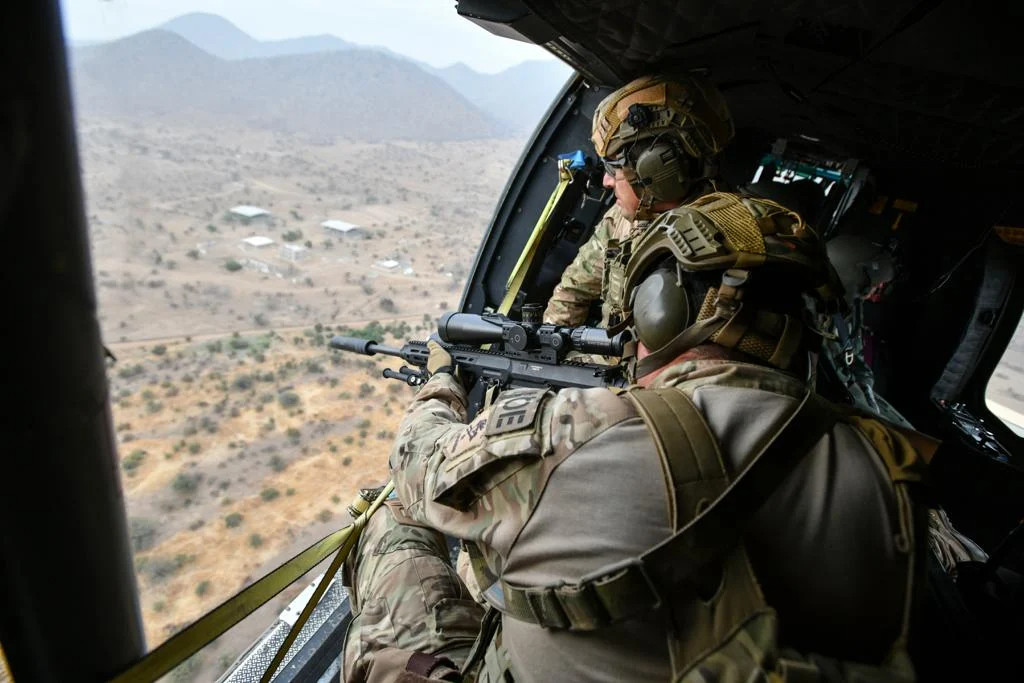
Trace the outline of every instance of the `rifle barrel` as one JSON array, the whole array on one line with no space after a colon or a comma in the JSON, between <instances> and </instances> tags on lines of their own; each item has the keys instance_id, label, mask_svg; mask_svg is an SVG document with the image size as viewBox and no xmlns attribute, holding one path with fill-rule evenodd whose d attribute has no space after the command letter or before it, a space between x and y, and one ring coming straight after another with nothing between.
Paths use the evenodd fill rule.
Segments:
<instances>
[{"instance_id":1,"label":"rifle barrel","mask_svg":"<svg viewBox=\"0 0 1024 683\"><path fill-rule=\"evenodd\" d=\"M393 347L379 344L371 340L365 340L357 337L333 336L328 343L331 348L371 356L379 353L385 355L399 357L401 356L401 350Z\"/></svg>"}]
</instances>

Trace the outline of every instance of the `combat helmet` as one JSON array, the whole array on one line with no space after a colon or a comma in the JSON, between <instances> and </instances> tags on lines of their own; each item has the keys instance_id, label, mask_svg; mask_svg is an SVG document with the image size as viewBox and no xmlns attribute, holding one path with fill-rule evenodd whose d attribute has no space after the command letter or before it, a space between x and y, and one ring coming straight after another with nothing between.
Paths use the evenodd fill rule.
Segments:
<instances>
[{"instance_id":1,"label":"combat helmet","mask_svg":"<svg viewBox=\"0 0 1024 683\"><path fill-rule=\"evenodd\" d=\"M724 97L711 82L701 76L689 75L674 79L659 75L637 78L606 97L594 111L592 138L597 155L603 160L611 176L620 167L641 201L641 210L657 202L679 202L690 196L695 181L713 174L712 162L733 137L735 131Z\"/></svg>"},{"instance_id":2,"label":"combat helmet","mask_svg":"<svg viewBox=\"0 0 1024 683\"><path fill-rule=\"evenodd\" d=\"M799 352L820 343L820 336L806 333L820 331L820 323L812 313L836 310L842 290L818 235L798 214L772 201L726 193L710 193L685 206L663 213L631 244L624 258L624 291L629 293L618 328L631 327L636 338L653 353L634 363L633 376L640 378L684 352L708 341L735 350L782 369L790 369ZM809 308L807 297L822 305Z\"/></svg>"}]
</instances>

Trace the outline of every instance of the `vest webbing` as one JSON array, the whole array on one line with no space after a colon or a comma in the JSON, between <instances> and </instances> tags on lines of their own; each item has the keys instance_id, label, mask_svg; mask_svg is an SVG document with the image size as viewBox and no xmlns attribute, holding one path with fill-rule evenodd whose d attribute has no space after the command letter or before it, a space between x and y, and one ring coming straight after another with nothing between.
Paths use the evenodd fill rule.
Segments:
<instances>
[{"instance_id":1,"label":"vest webbing","mask_svg":"<svg viewBox=\"0 0 1024 683\"><path fill-rule=\"evenodd\" d=\"M730 551L740 540L748 521L836 421L839 414L810 390L778 430L768 436L746 468L731 482L724 492L693 519L667 539L640 555L600 568L573 584L541 586L515 586L501 580L505 603L501 611L510 617L549 628L582 631L595 629L658 609L666 596L684 585L692 586L701 569ZM667 398L678 389L631 390L630 399L648 408L665 403L651 411L638 407L661 453L694 448L715 448L714 438L704 439L691 416L681 418L693 403ZM689 458L704 462L717 455L704 453ZM683 453L668 456L667 461L682 462ZM688 429L694 429L685 439L676 437ZM660 395L656 400L648 394Z\"/></svg>"}]
</instances>

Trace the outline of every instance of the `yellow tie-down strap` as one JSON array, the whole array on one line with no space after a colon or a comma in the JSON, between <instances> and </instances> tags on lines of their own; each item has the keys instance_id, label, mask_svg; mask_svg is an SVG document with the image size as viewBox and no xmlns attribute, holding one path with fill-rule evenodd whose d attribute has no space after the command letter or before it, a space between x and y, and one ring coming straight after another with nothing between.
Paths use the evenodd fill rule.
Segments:
<instances>
[{"instance_id":1,"label":"yellow tie-down strap","mask_svg":"<svg viewBox=\"0 0 1024 683\"><path fill-rule=\"evenodd\" d=\"M559 181L535 225L534 229L506 283L506 294L497 312L501 314L507 314L510 310L521 287L539 246L541 239L545 232L552 213L559 200L573 178L573 174L569 167L571 159L560 159L558 165Z\"/></svg>"},{"instance_id":2,"label":"yellow tie-down strap","mask_svg":"<svg viewBox=\"0 0 1024 683\"><path fill-rule=\"evenodd\" d=\"M260 681L269 681L343 562L351 550L370 517L394 489L393 483L389 482L372 504L355 522L326 536L295 556L166 641L112 679L111 683L148 683L162 677L252 613L316 566L337 549L337 554L279 649Z\"/></svg>"}]
</instances>

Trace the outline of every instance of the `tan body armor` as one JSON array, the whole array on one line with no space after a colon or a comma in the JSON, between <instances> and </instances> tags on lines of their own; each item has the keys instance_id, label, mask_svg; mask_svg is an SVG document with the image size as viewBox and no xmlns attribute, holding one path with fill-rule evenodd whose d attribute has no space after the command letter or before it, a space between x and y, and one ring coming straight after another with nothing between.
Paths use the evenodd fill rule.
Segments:
<instances>
[{"instance_id":1,"label":"tan body armor","mask_svg":"<svg viewBox=\"0 0 1024 683\"><path fill-rule=\"evenodd\" d=\"M680 248L700 256L713 254L716 240L722 239L722 225L729 225L729 235L741 235L746 238L730 247L752 252L737 263L736 268L757 265L774 246L761 237L784 231L792 231L794 225L802 226L803 222L799 215L770 200L724 192L711 192L683 206L667 211L657 222L671 221L677 231L685 241ZM649 237L643 230L636 230L626 238L609 242L603 271L608 327L613 330L622 323L629 309L626 288L629 284L631 271L641 270L647 265L634 258L641 242Z\"/></svg>"}]
</instances>

